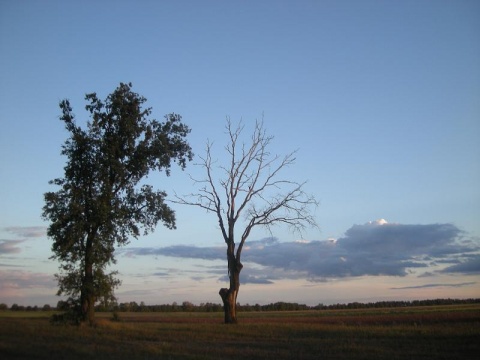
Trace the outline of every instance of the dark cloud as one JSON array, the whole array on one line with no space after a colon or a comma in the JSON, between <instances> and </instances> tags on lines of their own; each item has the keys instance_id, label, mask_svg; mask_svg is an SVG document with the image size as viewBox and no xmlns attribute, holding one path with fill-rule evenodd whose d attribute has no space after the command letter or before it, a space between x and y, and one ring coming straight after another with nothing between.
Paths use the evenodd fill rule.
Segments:
<instances>
[{"instance_id":1,"label":"dark cloud","mask_svg":"<svg viewBox=\"0 0 480 360\"><path fill-rule=\"evenodd\" d=\"M435 276L435 273L427 271L427 272L424 273L418 276L420 278L426 277L430 277Z\"/></svg>"},{"instance_id":2,"label":"dark cloud","mask_svg":"<svg viewBox=\"0 0 480 360\"><path fill-rule=\"evenodd\" d=\"M170 276L170 274L166 272L156 272L152 274L152 275L160 277L166 277Z\"/></svg>"},{"instance_id":3,"label":"dark cloud","mask_svg":"<svg viewBox=\"0 0 480 360\"><path fill-rule=\"evenodd\" d=\"M14 234L19 237L26 238L31 238L42 237L46 236L46 227L39 226L36 226L32 227L8 227L4 228L5 231Z\"/></svg>"},{"instance_id":4,"label":"dark cloud","mask_svg":"<svg viewBox=\"0 0 480 360\"><path fill-rule=\"evenodd\" d=\"M476 255L475 257L469 258L465 261L448 267L442 270L442 272L447 273L451 273L474 274L480 274L480 255Z\"/></svg>"},{"instance_id":5,"label":"dark cloud","mask_svg":"<svg viewBox=\"0 0 480 360\"><path fill-rule=\"evenodd\" d=\"M458 238L461 232L458 228L451 224L412 225L392 224L380 222L375 222L362 225L355 225L345 232L345 237L338 240L342 247L350 252L366 252L377 255L387 255L389 259L397 257L404 258L407 256L422 255L436 256L455 253L458 252L458 244L452 241Z\"/></svg>"},{"instance_id":6,"label":"dark cloud","mask_svg":"<svg viewBox=\"0 0 480 360\"><path fill-rule=\"evenodd\" d=\"M20 244L24 240L0 240L0 255L5 254L14 254L19 253L21 252L21 248L16 245Z\"/></svg>"},{"instance_id":7,"label":"dark cloud","mask_svg":"<svg viewBox=\"0 0 480 360\"><path fill-rule=\"evenodd\" d=\"M478 273L480 269L479 242L464 238L465 234L452 224L407 225L388 223L383 220L360 225L355 225L346 231L345 236L337 240L281 242L274 238L246 242L242 255L242 262L258 265L260 269L245 265L243 272L243 282L260 283L270 283L275 280L288 278L293 279L305 278L316 281L334 278L385 275L390 276L406 276L415 268L419 269L424 268L426 273L430 265L444 263L453 265L446 268L442 272L455 273ZM180 245L161 248L137 248L127 250L128 254L141 255L156 255L209 260L226 259L225 247L201 247Z\"/></svg>"}]
</instances>

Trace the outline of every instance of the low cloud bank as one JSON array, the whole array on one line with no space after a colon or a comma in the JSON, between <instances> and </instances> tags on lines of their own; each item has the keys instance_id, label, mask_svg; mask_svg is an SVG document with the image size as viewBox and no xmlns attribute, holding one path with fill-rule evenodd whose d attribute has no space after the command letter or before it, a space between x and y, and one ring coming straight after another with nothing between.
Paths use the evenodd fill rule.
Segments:
<instances>
[{"instance_id":1,"label":"low cloud bank","mask_svg":"<svg viewBox=\"0 0 480 360\"><path fill-rule=\"evenodd\" d=\"M462 231L452 224L409 225L389 223L382 219L362 225L355 225L346 231L344 236L336 240L329 240L282 242L275 238L267 238L260 240L247 241L242 254L242 261L258 265L251 267L246 266L242 272L244 282L269 284L278 279L295 279L306 278L313 281L323 281L327 279L366 276L406 276L413 269L420 269L426 273L431 272L433 267L441 263L444 267L442 273L480 274L480 243L466 237ZM181 245L159 248L135 248L125 249L125 254L132 256L159 255L182 258L210 260L225 259L225 247L201 247Z\"/></svg>"}]
</instances>

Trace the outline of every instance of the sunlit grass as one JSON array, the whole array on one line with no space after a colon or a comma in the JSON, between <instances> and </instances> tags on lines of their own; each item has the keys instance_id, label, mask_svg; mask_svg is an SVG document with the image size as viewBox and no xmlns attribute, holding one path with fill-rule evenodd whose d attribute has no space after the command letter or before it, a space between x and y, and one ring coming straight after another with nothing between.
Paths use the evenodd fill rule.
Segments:
<instances>
[{"instance_id":1,"label":"sunlit grass","mask_svg":"<svg viewBox=\"0 0 480 360\"><path fill-rule=\"evenodd\" d=\"M480 305L466 306L325 311L241 313L239 325L223 325L223 314L215 313L120 313L120 321L113 321L112 314L98 314L97 327L53 325L49 323L48 313L41 314L0 312L0 359L53 358L84 359L290 359L450 359L455 358L476 359L480 348Z\"/></svg>"}]
</instances>

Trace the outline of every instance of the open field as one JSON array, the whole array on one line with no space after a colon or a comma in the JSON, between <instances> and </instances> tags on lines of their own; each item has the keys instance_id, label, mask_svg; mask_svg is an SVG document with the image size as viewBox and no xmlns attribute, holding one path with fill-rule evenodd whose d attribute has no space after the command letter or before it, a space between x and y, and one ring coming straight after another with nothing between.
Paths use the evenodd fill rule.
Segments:
<instances>
[{"instance_id":1,"label":"open field","mask_svg":"<svg viewBox=\"0 0 480 360\"><path fill-rule=\"evenodd\" d=\"M223 313L120 313L120 321L114 321L111 313L98 313L99 325L93 328L84 325L77 327L49 324L50 312L0 312L0 359L226 359L459 359L477 359L480 352L480 304L444 306L349 310L318 310L291 312L251 312L239 314L239 325L223 325Z\"/></svg>"}]
</instances>

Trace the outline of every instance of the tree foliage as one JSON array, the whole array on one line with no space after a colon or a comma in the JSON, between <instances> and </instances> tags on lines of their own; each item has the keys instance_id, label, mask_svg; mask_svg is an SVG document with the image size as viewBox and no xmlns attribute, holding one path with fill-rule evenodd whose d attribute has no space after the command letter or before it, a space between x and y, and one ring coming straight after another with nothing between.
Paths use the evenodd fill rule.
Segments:
<instances>
[{"instance_id":1,"label":"tree foliage","mask_svg":"<svg viewBox=\"0 0 480 360\"><path fill-rule=\"evenodd\" d=\"M205 169L206 179L193 179L200 185L199 192L177 198L178 203L200 207L216 215L222 235L227 247L228 273L230 284L229 288L222 288L220 292L225 308L225 323L237 323L236 312L237 297L240 285L239 274L243 267L241 260L242 249L253 228L259 226L269 229L274 225L286 224L295 232L301 232L308 226L318 226L311 210L318 205L314 197L304 192L304 184L280 177L283 170L295 163L295 151L283 157L270 154L269 149L273 137L267 135L262 122L256 122L254 130L248 143L242 142L241 137L244 127L241 123L235 128L228 118L226 128L229 141L225 148L229 159L227 164L217 166L221 174L218 179L215 173L216 162L212 160L212 143L207 143L206 156L199 158L203 161L199 165ZM237 223L243 222L237 241Z\"/></svg>"},{"instance_id":2,"label":"tree foliage","mask_svg":"<svg viewBox=\"0 0 480 360\"><path fill-rule=\"evenodd\" d=\"M107 273L107 266L115 263L114 247L127 244L131 237L135 238L153 231L159 220L169 229L175 229L175 213L165 202L167 194L163 191L154 190L152 186L141 182L153 170L163 171L169 177L172 161L184 168L193 155L186 138L190 130L181 120L181 116L177 114L166 115L164 123L149 119L151 108L144 108L145 98L132 91L131 84L121 84L102 102L95 93L87 94L85 98L90 119L84 129L77 124L69 100L60 101L61 116L69 135L62 148L62 153L67 159L63 178L54 179L50 183L59 187L58 191L45 193L44 219L50 221L47 234L53 241L53 258L61 262L61 273L57 275L59 287L58 293L79 299L82 315L92 321L95 302L113 296L113 289L119 285L114 272Z\"/></svg>"}]
</instances>

